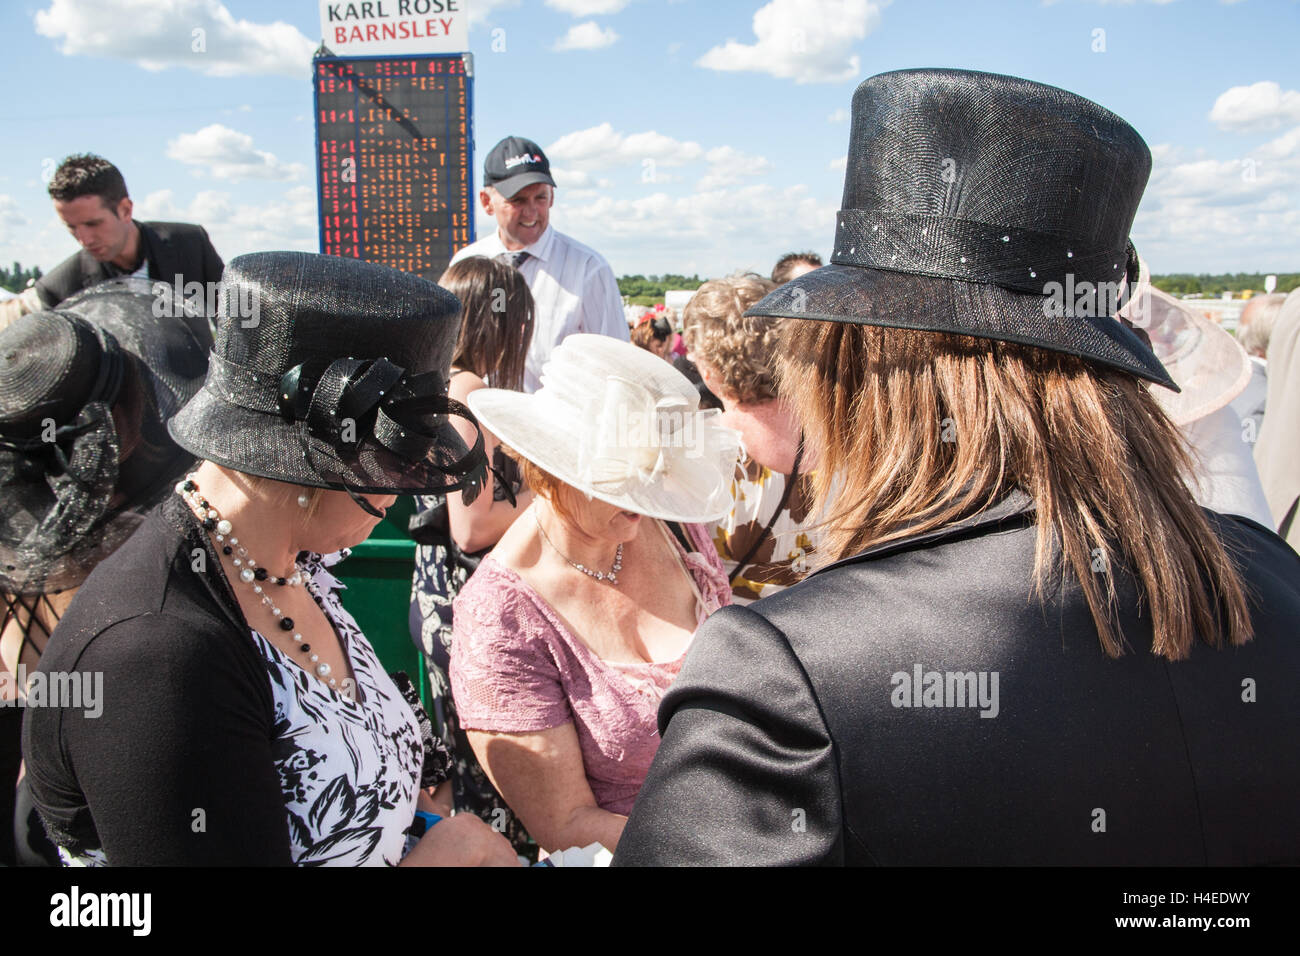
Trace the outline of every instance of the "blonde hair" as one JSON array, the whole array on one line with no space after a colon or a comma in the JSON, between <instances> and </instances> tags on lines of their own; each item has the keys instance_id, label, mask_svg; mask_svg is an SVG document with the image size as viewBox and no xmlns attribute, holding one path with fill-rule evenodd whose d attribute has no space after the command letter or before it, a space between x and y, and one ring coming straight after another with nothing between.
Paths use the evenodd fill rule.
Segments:
<instances>
[{"instance_id":1,"label":"blonde hair","mask_svg":"<svg viewBox=\"0 0 1300 956\"><path fill-rule=\"evenodd\" d=\"M777 386L775 362L783 319L772 317L744 317L743 312L773 289L776 284L755 274L735 275L703 283L683 310L684 338L694 360L706 363L718 376L721 387L733 401L744 403L764 402L777 398Z\"/></svg>"},{"instance_id":2,"label":"blonde hair","mask_svg":"<svg viewBox=\"0 0 1300 956\"><path fill-rule=\"evenodd\" d=\"M1131 571L1153 630L1152 652L1170 660L1186 659L1198 636L1214 647L1249 642L1253 633L1242 578L1182 479L1190 464L1180 434L1137 378L1074 357L1031 347L948 334L820 321L791 320L783 340L780 380L821 460L813 477L816 497L824 503L835 486L818 561L825 564L877 544L938 528L988 506L1018 486L1036 501L1035 593L1042 598L1050 571L1072 571L1087 601L1105 654L1118 657L1126 648L1117 624L1113 575L1093 572L1096 554Z\"/></svg>"}]
</instances>

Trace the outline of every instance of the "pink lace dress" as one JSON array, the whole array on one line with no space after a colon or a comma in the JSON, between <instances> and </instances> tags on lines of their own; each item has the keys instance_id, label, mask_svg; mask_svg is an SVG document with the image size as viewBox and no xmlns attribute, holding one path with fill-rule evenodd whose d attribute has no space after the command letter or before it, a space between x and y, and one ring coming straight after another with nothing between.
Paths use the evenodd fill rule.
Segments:
<instances>
[{"instance_id":1,"label":"pink lace dress","mask_svg":"<svg viewBox=\"0 0 1300 956\"><path fill-rule=\"evenodd\" d=\"M669 662L613 662L600 659L563 624L548 602L517 574L488 555L461 590L453 605L454 634L451 652L451 687L464 729L508 733L531 733L573 722L577 732L588 782L599 807L613 813L629 813L659 745L656 717L659 701L678 674L686 653ZM688 553L669 535L699 591L699 622L730 600L730 587L715 550L703 525L684 525L695 550Z\"/></svg>"}]
</instances>

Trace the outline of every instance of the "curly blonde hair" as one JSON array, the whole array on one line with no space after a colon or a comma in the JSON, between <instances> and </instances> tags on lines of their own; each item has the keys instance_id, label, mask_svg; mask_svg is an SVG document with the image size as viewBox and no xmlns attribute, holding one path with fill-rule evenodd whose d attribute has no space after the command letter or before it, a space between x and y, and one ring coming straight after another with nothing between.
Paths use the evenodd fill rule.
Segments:
<instances>
[{"instance_id":1,"label":"curly blonde hair","mask_svg":"<svg viewBox=\"0 0 1300 956\"><path fill-rule=\"evenodd\" d=\"M782 319L773 317L744 317L744 311L776 287L774 283L756 274L744 273L704 283L683 310L684 338L694 360L706 363L717 375L728 398L740 403L757 403L775 399L777 395L776 363Z\"/></svg>"}]
</instances>

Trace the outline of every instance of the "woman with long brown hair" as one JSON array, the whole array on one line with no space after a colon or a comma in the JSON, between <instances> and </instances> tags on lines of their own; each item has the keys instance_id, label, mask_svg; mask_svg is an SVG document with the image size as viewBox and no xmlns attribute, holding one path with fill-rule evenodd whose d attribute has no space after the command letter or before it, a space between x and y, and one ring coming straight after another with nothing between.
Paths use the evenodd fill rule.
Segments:
<instances>
[{"instance_id":1,"label":"woman with long brown hair","mask_svg":"<svg viewBox=\"0 0 1300 956\"><path fill-rule=\"evenodd\" d=\"M1148 147L1121 118L1074 94L1014 78L949 70L908 70L870 78L855 92L849 166L831 263L772 292L747 314L786 316L781 389L795 404L817 467L816 492L828 515L816 573L770 599L711 617L659 712L664 741L621 840L615 863L1136 864L1165 865L1299 863L1300 713L1290 692L1300 674L1300 559L1268 528L1198 508L1184 478L1192 467L1178 433L1144 385L1177 388L1147 345L1099 302L1108 288L1132 297L1137 260L1127 236L1151 165Z\"/></svg>"},{"instance_id":2,"label":"woman with long brown hair","mask_svg":"<svg viewBox=\"0 0 1300 956\"><path fill-rule=\"evenodd\" d=\"M518 463L504 453L496 437L484 430L485 451L492 465L493 491L465 504L459 491L445 496L417 496L418 513L411 524L418 543L410 615L411 634L424 657L430 681L434 729L452 754L453 803L457 811L475 812L506 834L521 854L536 854L529 839L483 773L460 726L451 691L448 674L452 636L452 602L481 559L532 501L533 493L524 486ZM461 301L461 325L450 374L449 397L464 404L473 392L489 386L518 392L523 388L525 360L535 326L534 302L523 275L503 262L475 255L450 265L439 283ZM465 439L470 441L472 426L464 421Z\"/></svg>"}]
</instances>

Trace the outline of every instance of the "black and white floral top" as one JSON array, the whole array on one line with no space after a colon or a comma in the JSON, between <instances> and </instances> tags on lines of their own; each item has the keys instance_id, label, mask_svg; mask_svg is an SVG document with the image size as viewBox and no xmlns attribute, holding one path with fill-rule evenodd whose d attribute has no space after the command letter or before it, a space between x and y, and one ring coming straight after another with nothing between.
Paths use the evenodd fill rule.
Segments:
<instances>
[{"instance_id":1,"label":"black and white floral top","mask_svg":"<svg viewBox=\"0 0 1300 956\"><path fill-rule=\"evenodd\" d=\"M416 717L336 593L344 586L319 562L313 563L309 589L337 632L354 673L335 690L308 672L255 630L250 633L266 661L275 705L276 732L272 750L285 796L293 860L300 865L396 865L403 855L407 831L414 817L424 755Z\"/></svg>"},{"instance_id":2,"label":"black and white floral top","mask_svg":"<svg viewBox=\"0 0 1300 956\"><path fill-rule=\"evenodd\" d=\"M298 865L395 866L404 854L416 804L427 747L413 709L382 666L369 642L340 602L337 592L344 587L327 568L343 556L310 556L308 589L336 630L354 673L335 690L310 673L255 630L250 631L270 682L274 712L271 753L284 798L292 861ZM99 866L111 863L101 847L83 847L75 853L61 846L60 857L71 866ZM445 753L433 753L433 760L444 763L441 776L445 778Z\"/></svg>"}]
</instances>

